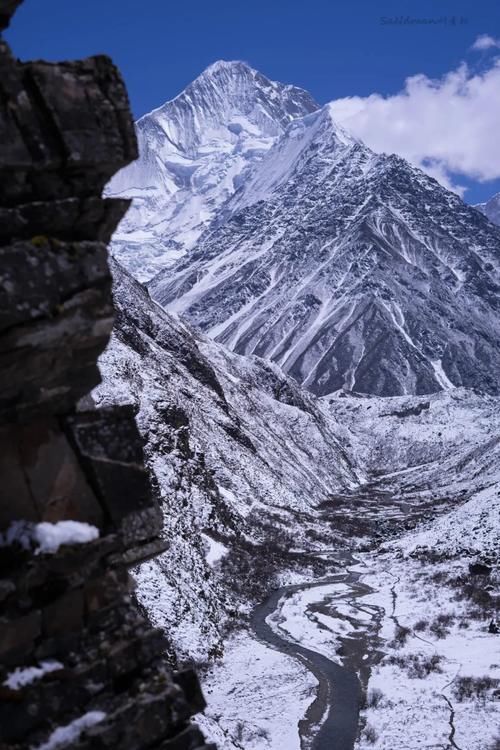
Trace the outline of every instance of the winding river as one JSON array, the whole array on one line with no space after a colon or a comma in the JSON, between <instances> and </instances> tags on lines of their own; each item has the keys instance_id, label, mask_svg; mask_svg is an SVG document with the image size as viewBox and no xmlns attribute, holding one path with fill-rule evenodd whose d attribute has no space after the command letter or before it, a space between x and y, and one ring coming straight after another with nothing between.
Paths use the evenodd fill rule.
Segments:
<instances>
[{"instance_id":1,"label":"winding river","mask_svg":"<svg viewBox=\"0 0 500 750\"><path fill-rule=\"evenodd\" d=\"M342 638L342 665L313 650L307 648L283 635L268 624L267 618L279 611L280 601L296 593L337 583L344 583L349 589L342 598L348 605L369 614L375 621L380 614L375 607L356 607L356 600L373 591L359 580L363 573L348 570L348 565L358 565L359 561L349 553L337 554L332 561L343 567L343 572L314 582L284 586L274 591L267 599L253 610L251 621L252 628L257 638L271 647L300 661L313 673L318 681L317 696L299 726L302 747L309 747L315 750L352 750L358 733L359 715L363 691L362 683L366 685L370 666L382 655L377 650L369 647L366 632L359 632Z\"/></svg>"}]
</instances>

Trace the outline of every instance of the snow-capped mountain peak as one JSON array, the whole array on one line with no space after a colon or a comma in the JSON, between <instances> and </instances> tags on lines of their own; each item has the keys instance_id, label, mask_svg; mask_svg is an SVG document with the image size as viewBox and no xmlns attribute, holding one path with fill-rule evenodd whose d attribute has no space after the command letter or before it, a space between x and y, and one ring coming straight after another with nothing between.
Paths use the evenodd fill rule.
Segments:
<instances>
[{"instance_id":1,"label":"snow-capped mountain peak","mask_svg":"<svg viewBox=\"0 0 500 750\"><path fill-rule=\"evenodd\" d=\"M500 361L496 332L500 283L499 229L425 174L396 155L375 154L336 123L330 104L319 108L304 90L269 80L242 61L214 63L174 99L140 120L137 125L141 159L115 177L109 191L133 197L135 202L115 237L114 253L137 279L149 280L152 297L239 354L256 354L275 362L304 386L321 395L343 388L382 395L422 394L465 385L496 394Z\"/></svg>"},{"instance_id":2,"label":"snow-capped mountain peak","mask_svg":"<svg viewBox=\"0 0 500 750\"><path fill-rule=\"evenodd\" d=\"M295 117L314 110L317 106L308 93L298 88L271 81L242 61L229 61L219 60L208 67L180 94L137 122L138 128L149 124L152 119L163 129L170 142L187 155L194 156L200 145L208 145L214 140L223 140L233 145L244 129L248 135L274 137L280 134L285 126Z\"/></svg>"},{"instance_id":3,"label":"snow-capped mountain peak","mask_svg":"<svg viewBox=\"0 0 500 750\"><path fill-rule=\"evenodd\" d=\"M329 106L292 122L247 176L244 184L228 201L189 254L149 283L151 294L161 305L182 315L218 341L241 354L253 354L273 360L306 387L321 395L343 388L382 395L422 394L458 386L475 387L494 394L499 391L498 370L500 359L496 336L499 281L499 231L472 208L400 157L375 153L337 126Z\"/></svg>"},{"instance_id":4,"label":"snow-capped mountain peak","mask_svg":"<svg viewBox=\"0 0 500 750\"><path fill-rule=\"evenodd\" d=\"M474 207L486 216L492 222L500 226L500 193L497 193L491 198L487 201L483 203L474 205Z\"/></svg>"},{"instance_id":5,"label":"snow-capped mountain peak","mask_svg":"<svg viewBox=\"0 0 500 750\"><path fill-rule=\"evenodd\" d=\"M245 173L264 156L293 120L316 110L318 106L307 92L300 88L272 81L243 62L219 60L211 65L176 97L141 118L137 123L140 159L116 175L108 187L108 194L133 198L133 205L115 234L112 252L141 280L147 280L181 256L190 249L213 218L218 210L243 182Z\"/></svg>"}]
</instances>

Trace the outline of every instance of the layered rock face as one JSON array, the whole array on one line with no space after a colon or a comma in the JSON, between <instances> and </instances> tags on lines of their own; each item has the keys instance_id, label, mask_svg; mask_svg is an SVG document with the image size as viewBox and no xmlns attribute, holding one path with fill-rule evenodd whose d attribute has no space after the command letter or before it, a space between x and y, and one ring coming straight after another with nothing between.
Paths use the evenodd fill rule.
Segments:
<instances>
[{"instance_id":1,"label":"layered rock face","mask_svg":"<svg viewBox=\"0 0 500 750\"><path fill-rule=\"evenodd\" d=\"M133 411L129 406L87 411L77 405L100 380L97 358L107 344L113 324L113 306L106 243L129 202L101 198L101 190L112 174L138 156L125 88L116 69L105 56L63 64L18 63L4 42L0 42L0 675L0 743L3 748L179 748L208 748L190 717L205 705L194 673L173 673L165 663L165 637L142 616L132 599L128 567L167 548L161 536L162 515L151 488ZM0 1L0 25L4 29L19 2Z\"/></svg>"}]
</instances>

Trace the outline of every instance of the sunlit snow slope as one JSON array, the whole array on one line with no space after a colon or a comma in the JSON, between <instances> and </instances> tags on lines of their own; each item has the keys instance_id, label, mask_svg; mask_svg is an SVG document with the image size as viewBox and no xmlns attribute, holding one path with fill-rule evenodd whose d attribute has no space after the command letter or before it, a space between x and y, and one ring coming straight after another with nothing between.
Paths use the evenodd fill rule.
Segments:
<instances>
[{"instance_id":1,"label":"sunlit snow slope","mask_svg":"<svg viewBox=\"0 0 500 750\"><path fill-rule=\"evenodd\" d=\"M490 393L499 391L500 351L498 341L500 231L476 211L426 175L397 156L376 155L335 124L328 106L293 122L226 205L217 225L204 233L192 251L168 271L158 275L150 284L153 297L237 352L270 358L314 393L325 394L343 388L381 395L423 394L458 386L475 387Z\"/></svg>"},{"instance_id":2,"label":"sunlit snow slope","mask_svg":"<svg viewBox=\"0 0 500 750\"><path fill-rule=\"evenodd\" d=\"M500 225L500 192L487 201L487 202L475 205L475 208L482 212L488 218L495 224Z\"/></svg>"},{"instance_id":3,"label":"sunlit snow slope","mask_svg":"<svg viewBox=\"0 0 500 750\"><path fill-rule=\"evenodd\" d=\"M222 205L242 182L249 167L261 159L290 121L316 109L317 105L308 93L299 88L271 81L244 63L219 61L210 66L178 96L139 120L136 125L140 159L114 176L108 188L108 194L133 198L132 206L114 235L112 249L116 257L141 281L149 279L191 248Z\"/></svg>"}]
</instances>

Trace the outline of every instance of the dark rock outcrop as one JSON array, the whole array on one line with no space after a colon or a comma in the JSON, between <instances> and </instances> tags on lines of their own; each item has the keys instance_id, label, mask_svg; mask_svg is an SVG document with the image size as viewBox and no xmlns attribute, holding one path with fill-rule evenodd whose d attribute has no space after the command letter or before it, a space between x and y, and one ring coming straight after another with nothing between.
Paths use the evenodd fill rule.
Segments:
<instances>
[{"instance_id":1,"label":"dark rock outcrop","mask_svg":"<svg viewBox=\"0 0 500 750\"><path fill-rule=\"evenodd\" d=\"M128 567L167 548L162 535L162 516L144 466L142 442L130 407L84 412L76 404L100 381L97 358L108 342L114 317L106 243L129 202L101 198L101 191L114 172L136 158L136 143L124 84L110 60L103 56L72 63L16 62L4 41L0 41L0 640L0 744L2 748L54 747L186 750L207 747L191 716L205 707L195 673L173 673L165 662L165 634L152 627L133 602ZM7 26L19 0L0 0L0 29Z\"/></svg>"},{"instance_id":2,"label":"dark rock outcrop","mask_svg":"<svg viewBox=\"0 0 500 750\"><path fill-rule=\"evenodd\" d=\"M492 571L491 565L485 563L480 561L476 561L475 563L469 563L469 571L470 575L479 576L489 576Z\"/></svg>"}]
</instances>

